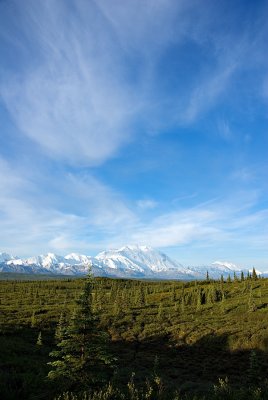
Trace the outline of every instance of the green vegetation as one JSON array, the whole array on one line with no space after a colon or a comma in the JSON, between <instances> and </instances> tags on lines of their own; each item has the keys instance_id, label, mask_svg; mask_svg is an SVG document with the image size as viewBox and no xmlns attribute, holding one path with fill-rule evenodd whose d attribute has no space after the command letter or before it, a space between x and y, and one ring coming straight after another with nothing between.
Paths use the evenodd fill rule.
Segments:
<instances>
[{"instance_id":1,"label":"green vegetation","mask_svg":"<svg viewBox=\"0 0 268 400\"><path fill-rule=\"evenodd\" d=\"M93 280L87 289L86 279L72 279L33 281L4 280L0 281L0 338L1 342L0 375L1 400L25 399L90 400L103 399L170 399L213 399L267 399L268 357L268 279L255 279L256 277L213 282L208 275L207 280L200 282L155 282L99 278ZM57 369L55 362L63 360L66 355L77 354L72 336L81 344L81 328L85 337L97 339L89 350L87 362L92 363L92 349L98 348L95 358L97 382L92 384L93 365L86 368L90 373L85 377L83 368L74 380L49 379ZM98 364L102 350L107 366L112 358L116 359L116 368L103 379L99 379ZM91 389L87 389L87 378ZM91 341L86 340L85 346Z\"/></svg>"},{"instance_id":2,"label":"green vegetation","mask_svg":"<svg viewBox=\"0 0 268 400\"><path fill-rule=\"evenodd\" d=\"M60 381L61 387L64 387L81 390L83 388L92 388L101 384L108 382L112 375L108 373L113 371L109 368L113 361L107 350L108 335L100 330L97 318L92 309L92 294L93 278L87 277L85 284L84 289L79 298L76 302L77 306L68 324L61 315L55 333L55 340L57 344L57 350L50 353L51 357L55 358L55 361L49 363L53 369L48 373L48 378L58 381Z\"/></svg>"}]
</instances>

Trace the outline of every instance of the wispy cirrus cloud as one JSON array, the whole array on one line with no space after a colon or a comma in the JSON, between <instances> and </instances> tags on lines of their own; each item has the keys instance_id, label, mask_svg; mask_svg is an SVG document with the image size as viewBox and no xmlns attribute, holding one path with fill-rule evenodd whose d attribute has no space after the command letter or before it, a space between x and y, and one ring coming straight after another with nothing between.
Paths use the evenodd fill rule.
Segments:
<instances>
[{"instance_id":1,"label":"wispy cirrus cloud","mask_svg":"<svg viewBox=\"0 0 268 400\"><path fill-rule=\"evenodd\" d=\"M141 224L131 231L126 230L129 239L131 243L137 243L150 244L151 246L170 249L176 248L176 253L181 255L181 260L185 256L187 247L188 246L192 258L202 263L200 253L205 250L209 253L209 249L213 249L214 253L235 254L235 259L243 263L248 256L248 263L253 260L255 264L259 264L260 267L264 267L263 261L267 255L266 245L268 238L268 209L256 210L255 207L258 201L258 197L255 192L250 195L248 193L236 193L236 194L224 200L216 199L214 201L191 208L186 208L163 214L153 219L148 224ZM258 249L259 254L252 258L252 253L253 249Z\"/></svg>"},{"instance_id":2,"label":"wispy cirrus cloud","mask_svg":"<svg viewBox=\"0 0 268 400\"><path fill-rule=\"evenodd\" d=\"M144 244L159 248L177 248L179 252L190 245L193 258L203 248L213 248L219 246L230 251L235 248L237 253L244 252L243 247L259 249L261 255L266 247L268 227L268 209L256 210L255 206L258 201L258 193L238 192L224 199L216 199L190 207L173 207L173 211L164 211L146 218L148 222L144 223L143 214L144 210L137 208L137 204L131 204L112 188L97 181L90 175L77 176L69 173L59 183L57 175L50 178L50 188L57 188L53 197L44 195L44 182L40 182L40 176L32 172L25 178L23 169L19 169L0 159L0 184L3 189L0 200L1 220L0 241L3 249L23 256L50 251L61 253L76 251L88 254L95 253L109 247L118 247L128 243Z\"/></svg>"},{"instance_id":3,"label":"wispy cirrus cloud","mask_svg":"<svg viewBox=\"0 0 268 400\"><path fill-rule=\"evenodd\" d=\"M123 78L123 62L118 55L117 46L110 34L109 26L102 30L103 19L94 3L77 2L71 21L68 7L62 2L49 1L38 5L30 0L20 10L23 15L21 30L28 38L28 56L31 57L31 48L37 49L38 58L33 61L33 68L30 61L23 71L13 74L4 70L1 85L1 94L7 108L22 132L40 145L49 156L76 164L97 165L116 153L119 146L130 139L129 122L139 106L139 101L133 102L130 88ZM84 11L88 19L84 20Z\"/></svg>"},{"instance_id":4,"label":"wispy cirrus cloud","mask_svg":"<svg viewBox=\"0 0 268 400\"><path fill-rule=\"evenodd\" d=\"M208 0L206 10L195 1L163 1L114 2L112 8L110 2L103 0L97 3L80 1L70 3L49 1L38 4L34 1L28 0L22 5L17 2L18 22L16 28L8 27L4 39L10 38L13 48L21 59L21 68L14 71L3 69L0 87L2 99L21 132L38 144L48 156L76 165L96 166L115 156L123 145L138 138L140 131L163 130L170 125L191 124L202 114L208 111L228 89L234 73L240 65L240 59L247 51L249 44L242 34L237 46L230 46L233 38L225 35L221 24L214 24L221 16L220 11ZM196 83L185 89L181 84L167 93L159 83L165 79L160 68L171 45L177 45L178 57L186 42L194 43L201 49L209 45L214 49L209 68L196 70ZM24 47L20 41L20 36L24 36Z\"/></svg>"},{"instance_id":5,"label":"wispy cirrus cloud","mask_svg":"<svg viewBox=\"0 0 268 400\"><path fill-rule=\"evenodd\" d=\"M16 125L8 150L0 149L0 177L1 197L0 201L1 243L5 249L28 255L33 252L74 250L88 253L90 249L101 250L109 246L120 246L128 242L143 243L158 247L191 247L230 248L255 245L261 252L265 251L267 216L265 203L259 194L254 192L255 186L264 187L264 172L252 172L252 166L247 165L246 149L237 146L231 155L227 154L237 135L236 122L218 110L216 133L225 139L226 150L222 151L222 160L228 155L228 163L234 172L229 176L221 174L210 185L219 185L211 194L199 195L207 186L209 175L204 177L199 172L211 162L210 168L217 170L218 165L215 159L220 152L214 143L209 143L210 132L203 135L207 154L203 158L191 146L200 146L201 141L190 141L196 131L190 131L179 151L176 142L181 139L185 126L194 128L196 124L220 103L226 106L243 112L244 99L255 110L254 96L267 96L267 62L265 58L267 22L260 18L262 6L250 26L240 17L241 9L227 7L225 3L208 0L201 4L197 0L185 1L160 0L116 1L101 0L97 2L52 0L41 2L26 0L0 3L0 37L4 56L1 61L0 98L5 111ZM157 139L158 135L169 136L171 152L160 142L157 151L150 147L139 160L141 139L150 135ZM110 184L108 171L97 173L113 158L118 158L126 151L123 164L118 163L119 179L113 175ZM170 198L177 198L172 204L156 196L161 190L166 191L165 176L172 181L173 192ZM137 156L132 158L132 173L127 172L129 143L134 144ZM246 128L241 130L243 145L259 132L249 135ZM146 170L143 183L132 178L139 171L139 176ZM239 194L239 186L247 185L247 193ZM249 71L259 79L247 80ZM185 165L172 161L184 157ZM152 181L157 181L159 188L153 189ZM168 164L168 175L161 174ZM222 190L220 184L227 181L228 185ZM17 138L26 145L19 148ZM216 149L214 161L208 161ZM192 185L188 185L187 178L193 179ZM218 196L216 202L209 199L214 196ZM242 22L237 30L236 20ZM239 161L230 163L230 157ZM203 204L204 197L211 201ZM26 157L30 161L23 166ZM9 134L4 127L3 135ZM203 134L201 125L197 130Z\"/></svg>"},{"instance_id":6,"label":"wispy cirrus cloud","mask_svg":"<svg viewBox=\"0 0 268 400\"><path fill-rule=\"evenodd\" d=\"M182 121L186 123L191 123L195 121L201 114L209 109L214 105L221 94L226 93L230 80L235 69L235 65L231 66L228 65L227 67L219 70L218 73L213 73L213 75L204 79L193 91L188 102L185 109L182 110L181 117Z\"/></svg>"},{"instance_id":7,"label":"wispy cirrus cloud","mask_svg":"<svg viewBox=\"0 0 268 400\"><path fill-rule=\"evenodd\" d=\"M0 158L0 184L1 188L0 207L1 226L0 237L1 246L9 251L11 245L13 250L21 254L28 254L32 251L45 252L50 248L54 251L73 248L86 250L92 247L100 249L104 235L113 235L122 226L129 226L135 222L136 217L123 200L114 190L97 181L90 175L77 178L69 173L60 177L55 174L47 182L44 169L42 178L40 172L27 171L27 177L24 176L26 168L17 168Z\"/></svg>"}]
</instances>

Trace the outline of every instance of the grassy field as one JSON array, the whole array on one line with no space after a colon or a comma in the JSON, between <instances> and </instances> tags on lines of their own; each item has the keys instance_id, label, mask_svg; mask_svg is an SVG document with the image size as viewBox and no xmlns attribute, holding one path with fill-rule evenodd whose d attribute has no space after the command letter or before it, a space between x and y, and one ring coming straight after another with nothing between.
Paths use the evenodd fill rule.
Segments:
<instances>
[{"instance_id":1,"label":"grassy field","mask_svg":"<svg viewBox=\"0 0 268 400\"><path fill-rule=\"evenodd\" d=\"M228 282L217 281L187 282L145 282L131 280L96 278L94 283L93 304L94 311L99 315L101 327L109 333L110 339L109 348L117 359L117 368L113 381L117 388L126 387L132 376L137 388L143 388L148 379L154 380L157 375L161 380L161 389L170 400L172 391L179 390L183 393L206 395L222 379L228 378L229 386L236 390L264 384L268 376L268 279L249 280ZM69 319L75 307L75 300L79 297L84 285L83 279L33 280L0 280L0 340L1 352L0 377L1 399L53 399L61 389L54 386L46 377L48 373L49 352L55 347L54 338L55 327L62 313ZM41 331L42 345L35 344Z\"/></svg>"}]
</instances>

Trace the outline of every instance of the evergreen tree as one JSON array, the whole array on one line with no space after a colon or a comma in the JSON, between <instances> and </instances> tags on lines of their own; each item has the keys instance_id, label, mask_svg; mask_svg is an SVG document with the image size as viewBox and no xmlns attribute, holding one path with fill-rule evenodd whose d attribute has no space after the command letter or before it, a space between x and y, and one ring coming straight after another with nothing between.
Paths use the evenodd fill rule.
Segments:
<instances>
[{"instance_id":1,"label":"evergreen tree","mask_svg":"<svg viewBox=\"0 0 268 400\"><path fill-rule=\"evenodd\" d=\"M185 308L185 304L184 291L183 292L181 298L180 307L181 313L184 313Z\"/></svg>"},{"instance_id":2,"label":"evergreen tree","mask_svg":"<svg viewBox=\"0 0 268 400\"><path fill-rule=\"evenodd\" d=\"M65 315L62 312L61 314L56 328L55 335L55 339L58 344L62 339L63 339L65 334L66 334L67 326Z\"/></svg>"},{"instance_id":3,"label":"evergreen tree","mask_svg":"<svg viewBox=\"0 0 268 400\"><path fill-rule=\"evenodd\" d=\"M220 297L220 293L214 286L210 288L209 293L209 299L210 303L214 303L218 301L219 301Z\"/></svg>"},{"instance_id":4,"label":"evergreen tree","mask_svg":"<svg viewBox=\"0 0 268 400\"><path fill-rule=\"evenodd\" d=\"M244 282L245 277L244 279L244 273L242 270L241 275L240 279L242 283L243 280Z\"/></svg>"},{"instance_id":5,"label":"evergreen tree","mask_svg":"<svg viewBox=\"0 0 268 400\"><path fill-rule=\"evenodd\" d=\"M253 280L257 280L258 278L255 268L253 266L252 274L252 278Z\"/></svg>"},{"instance_id":6,"label":"evergreen tree","mask_svg":"<svg viewBox=\"0 0 268 400\"><path fill-rule=\"evenodd\" d=\"M202 289L199 289L197 293L197 298L196 309L197 311L200 310L202 304L202 300L203 294Z\"/></svg>"},{"instance_id":7,"label":"evergreen tree","mask_svg":"<svg viewBox=\"0 0 268 400\"><path fill-rule=\"evenodd\" d=\"M41 330L38 335L37 342L36 343L38 346L42 346L43 344L42 339L42 335Z\"/></svg>"},{"instance_id":8,"label":"evergreen tree","mask_svg":"<svg viewBox=\"0 0 268 400\"><path fill-rule=\"evenodd\" d=\"M32 312L31 321L31 328L34 328L36 326L36 322L35 311Z\"/></svg>"},{"instance_id":9,"label":"evergreen tree","mask_svg":"<svg viewBox=\"0 0 268 400\"><path fill-rule=\"evenodd\" d=\"M158 320L162 320L163 316L163 306L162 302L161 302L158 307L158 312L157 316Z\"/></svg>"},{"instance_id":10,"label":"evergreen tree","mask_svg":"<svg viewBox=\"0 0 268 400\"><path fill-rule=\"evenodd\" d=\"M172 301L175 302L176 302L176 291L175 284L173 284L172 287Z\"/></svg>"},{"instance_id":11,"label":"evergreen tree","mask_svg":"<svg viewBox=\"0 0 268 400\"><path fill-rule=\"evenodd\" d=\"M206 280L209 281L210 280L209 275L208 269L206 275Z\"/></svg>"},{"instance_id":12,"label":"evergreen tree","mask_svg":"<svg viewBox=\"0 0 268 400\"><path fill-rule=\"evenodd\" d=\"M112 310L112 315L115 315L113 316L120 318L118 317L122 317L123 314L119 303L118 299L115 299Z\"/></svg>"},{"instance_id":13,"label":"evergreen tree","mask_svg":"<svg viewBox=\"0 0 268 400\"><path fill-rule=\"evenodd\" d=\"M261 368L259 360L257 354L255 350L251 350L249 358L249 362L248 375L247 373L249 383L252 385L256 385L259 383L260 379L260 370Z\"/></svg>"},{"instance_id":14,"label":"evergreen tree","mask_svg":"<svg viewBox=\"0 0 268 400\"><path fill-rule=\"evenodd\" d=\"M98 320L92 309L92 293L93 279L90 275L85 282L84 289L80 297L76 302L77 306L70 322L57 345L57 349L49 354L56 360L49 363L52 368L48 375L49 379L60 379L65 382L67 387L74 389L77 387L80 389L97 386L107 381L111 372L112 358L108 353L106 347L107 339L107 335L99 329Z\"/></svg>"},{"instance_id":15,"label":"evergreen tree","mask_svg":"<svg viewBox=\"0 0 268 400\"><path fill-rule=\"evenodd\" d=\"M223 289L221 292L221 309L224 314L225 311L225 293Z\"/></svg>"},{"instance_id":16,"label":"evergreen tree","mask_svg":"<svg viewBox=\"0 0 268 400\"><path fill-rule=\"evenodd\" d=\"M137 292L137 300L136 302L137 306L142 307L144 307L146 305L146 301L144 287L141 282L139 289Z\"/></svg>"},{"instance_id":17,"label":"evergreen tree","mask_svg":"<svg viewBox=\"0 0 268 400\"><path fill-rule=\"evenodd\" d=\"M252 285L251 285L249 293L248 304L248 310L252 312L256 311L257 309L257 307L254 299Z\"/></svg>"}]
</instances>

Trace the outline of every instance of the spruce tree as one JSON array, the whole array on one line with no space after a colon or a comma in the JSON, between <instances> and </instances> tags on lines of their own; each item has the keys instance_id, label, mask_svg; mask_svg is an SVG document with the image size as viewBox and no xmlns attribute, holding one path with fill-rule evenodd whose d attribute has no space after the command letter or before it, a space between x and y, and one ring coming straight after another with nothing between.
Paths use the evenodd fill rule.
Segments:
<instances>
[{"instance_id":1,"label":"spruce tree","mask_svg":"<svg viewBox=\"0 0 268 400\"><path fill-rule=\"evenodd\" d=\"M221 292L221 309L224 314L225 311L225 293L223 289Z\"/></svg>"},{"instance_id":2,"label":"spruce tree","mask_svg":"<svg viewBox=\"0 0 268 400\"><path fill-rule=\"evenodd\" d=\"M84 289L80 297L76 302L77 306L69 324L57 344L57 349L49 354L55 360L49 363L52 368L47 378L60 380L65 383L66 387L73 389L79 388L79 390L97 387L101 384L105 383L109 378L112 368L111 368L113 359L108 353L106 345L107 341L107 334L103 332L99 329L97 316L92 312L92 294L93 278L89 275L85 283Z\"/></svg>"},{"instance_id":3,"label":"spruce tree","mask_svg":"<svg viewBox=\"0 0 268 400\"><path fill-rule=\"evenodd\" d=\"M184 313L185 309L185 302L184 293L183 291L181 298L180 307L181 313Z\"/></svg>"},{"instance_id":4,"label":"spruce tree","mask_svg":"<svg viewBox=\"0 0 268 400\"><path fill-rule=\"evenodd\" d=\"M173 284L172 287L172 301L175 302L176 302L176 291L175 284Z\"/></svg>"},{"instance_id":5,"label":"spruce tree","mask_svg":"<svg viewBox=\"0 0 268 400\"><path fill-rule=\"evenodd\" d=\"M252 274L252 278L253 280L257 280L258 278L255 268L253 266Z\"/></svg>"},{"instance_id":6,"label":"spruce tree","mask_svg":"<svg viewBox=\"0 0 268 400\"><path fill-rule=\"evenodd\" d=\"M200 310L202 303L202 291L200 288L197 293L197 297L196 308L197 311Z\"/></svg>"},{"instance_id":7,"label":"spruce tree","mask_svg":"<svg viewBox=\"0 0 268 400\"><path fill-rule=\"evenodd\" d=\"M248 310L252 312L256 311L257 309L257 308L254 298L252 284L250 287L248 302Z\"/></svg>"},{"instance_id":8,"label":"spruce tree","mask_svg":"<svg viewBox=\"0 0 268 400\"><path fill-rule=\"evenodd\" d=\"M249 357L249 366L247 375L249 383L252 385L258 385L258 384L260 380L260 375L261 367L257 354L255 350L251 350Z\"/></svg>"},{"instance_id":9,"label":"spruce tree","mask_svg":"<svg viewBox=\"0 0 268 400\"><path fill-rule=\"evenodd\" d=\"M66 333L67 327L66 318L65 314L61 313L56 329L55 334L55 339L58 344L63 338Z\"/></svg>"},{"instance_id":10,"label":"spruce tree","mask_svg":"<svg viewBox=\"0 0 268 400\"><path fill-rule=\"evenodd\" d=\"M42 339L42 335L41 330L38 335L37 342L36 343L38 346L42 346L43 344Z\"/></svg>"},{"instance_id":11,"label":"spruce tree","mask_svg":"<svg viewBox=\"0 0 268 400\"><path fill-rule=\"evenodd\" d=\"M158 312L157 316L158 320L162 320L163 316L163 305L161 301L158 307Z\"/></svg>"},{"instance_id":12,"label":"spruce tree","mask_svg":"<svg viewBox=\"0 0 268 400\"><path fill-rule=\"evenodd\" d=\"M141 283L138 290L137 289L136 305L140 307L144 307L146 304L146 300L145 296L144 287Z\"/></svg>"},{"instance_id":13,"label":"spruce tree","mask_svg":"<svg viewBox=\"0 0 268 400\"><path fill-rule=\"evenodd\" d=\"M32 312L31 321L31 328L34 328L36 326L36 322L35 311Z\"/></svg>"}]
</instances>

